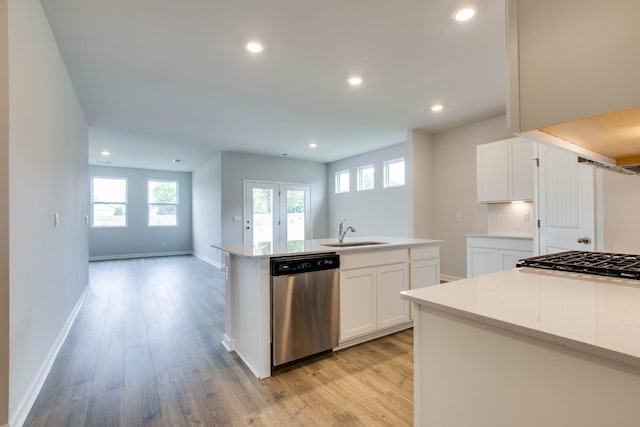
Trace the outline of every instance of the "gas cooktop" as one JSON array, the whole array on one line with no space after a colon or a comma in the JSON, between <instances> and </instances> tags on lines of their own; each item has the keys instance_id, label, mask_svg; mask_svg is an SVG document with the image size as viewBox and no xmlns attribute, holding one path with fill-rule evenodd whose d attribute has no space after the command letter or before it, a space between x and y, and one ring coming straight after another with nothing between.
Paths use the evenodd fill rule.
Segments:
<instances>
[{"instance_id":1,"label":"gas cooktop","mask_svg":"<svg viewBox=\"0 0 640 427\"><path fill-rule=\"evenodd\" d=\"M516 267L530 267L604 276L624 278L640 280L640 255L623 254L599 252L579 251L568 251L527 258L518 261Z\"/></svg>"}]
</instances>

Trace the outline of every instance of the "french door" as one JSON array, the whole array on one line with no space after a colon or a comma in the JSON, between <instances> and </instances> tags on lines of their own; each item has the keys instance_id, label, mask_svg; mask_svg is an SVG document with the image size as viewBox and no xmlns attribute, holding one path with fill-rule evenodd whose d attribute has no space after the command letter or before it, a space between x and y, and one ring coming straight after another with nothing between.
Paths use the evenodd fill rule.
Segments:
<instances>
[{"instance_id":1,"label":"french door","mask_svg":"<svg viewBox=\"0 0 640 427\"><path fill-rule=\"evenodd\" d=\"M310 186L293 184L255 181L245 181L244 204L244 243L253 246L256 251L269 252L275 241L285 241L289 247L304 246L304 240L311 238L310 191Z\"/></svg>"}]
</instances>

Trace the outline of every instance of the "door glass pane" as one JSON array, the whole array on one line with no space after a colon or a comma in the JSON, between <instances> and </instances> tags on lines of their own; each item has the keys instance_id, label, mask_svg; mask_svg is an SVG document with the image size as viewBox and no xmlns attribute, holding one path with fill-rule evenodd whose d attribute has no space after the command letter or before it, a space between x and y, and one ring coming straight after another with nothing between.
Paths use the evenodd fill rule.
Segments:
<instances>
[{"instance_id":1,"label":"door glass pane","mask_svg":"<svg viewBox=\"0 0 640 427\"><path fill-rule=\"evenodd\" d=\"M253 232L253 241L254 249L259 249L266 246L271 247L273 236L273 190L266 188L253 188L253 210L252 214Z\"/></svg>"},{"instance_id":2,"label":"door glass pane","mask_svg":"<svg viewBox=\"0 0 640 427\"><path fill-rule=\"evenodd\" d=\"M287 215L286 219L287 227L287 241L300 241L305 240L305 190L286 190Z\"/></svg>"}]
</instances>

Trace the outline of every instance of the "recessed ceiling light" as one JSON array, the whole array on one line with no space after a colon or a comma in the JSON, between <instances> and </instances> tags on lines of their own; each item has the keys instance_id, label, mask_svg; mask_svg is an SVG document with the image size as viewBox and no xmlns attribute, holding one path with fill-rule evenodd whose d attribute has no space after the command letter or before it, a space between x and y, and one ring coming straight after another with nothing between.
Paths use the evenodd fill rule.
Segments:
<instances>
[{"instance_id":1,"label":"recessed ceiling light","mask_svg":"<svg viewBox=\"0 0 640 427\"><path fill-rule=\"evenodd\" d=\"M363 81L362 77L358 76L352 76L347 80L350 85L355 86L360 86L363 82Z\"/></svg>"},{"instance_id":2,"label":"recessed ceiling light","mask_svg":"<svg viewBox=\"0 0 640 427\"><path fill-rule=\"evenodd\" d=\"M469 7L465 7L454 12L453 17L456 21L460 22L464 22L469 20L474 17L476 12L475 9Z\"/></svg>"},{"instance_id":3,"label":"recessed ceiling light","mask_svg":"<svg viewBox=\"0 0 640 427\"><path fill-rule=\"evenodd\" d=\"M313 142L311 142L310 144L309 142L309 147L311 148L315 148L317 147L317 143Z\"/></svg>"},{"instance_id":4,"label":"recessed ceiling light","mask_svg":"<svg viewBox=\"0 0 640 427\"><path fill-rule=\"evenodd\" d=\"M264 45L257 41L251 41L246 44L245 43L245 48L250 52L255 53L259 53L263 51L264 49Z\"/></svg>"},{"instance_id":5,"label":"recessed ceiling light","mask_svg":"<svg viewBox=\"0 0 640 427\"><path fill-rule=\"evenodd\" d=\"M103 150L99 153L103 156L109 156L110 154L111 153L107 150Z\"/></svg>"},{"instance_id":6,"label":"recessed ceiling light","mask_svg":"<svg viewBox=\"0 0 640 427\"><path fill-rule=\"evenodd\" d=\"M431 110L434 112L438 112L443 110L443 105L441 104L435 104L431 106Z\"/></svg>"}]
</instances>

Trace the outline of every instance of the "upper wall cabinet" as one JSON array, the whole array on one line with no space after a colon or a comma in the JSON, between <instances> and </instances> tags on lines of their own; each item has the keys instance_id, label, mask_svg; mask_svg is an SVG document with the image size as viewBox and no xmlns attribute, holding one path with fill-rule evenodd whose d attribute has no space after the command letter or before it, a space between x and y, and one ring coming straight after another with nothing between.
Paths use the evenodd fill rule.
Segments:
<instances>
[{"instance_id":1,"label":"upper wall cabinet","mask_svg":"<svg viewBox=\"0 0 640 427\"><path fill-rule=\"evenodd\" d=\"M494 203L525 200L533 200L534 186L534 143L530 140L523 138L512 138L477 146L477 187L478 203Z\"/></svg>"},{"instance_id":2,"label":"upper wall cabinet","mask_svg":"<svg viewBox=\"0 0 640 427\"><path fill-rule=\"evenodd\" d=\"M507 0L507 47L508 79L507 98L508 126L515 131L524 132L578 119L633 107L640 104L640 85L637 80L640 75L640 57L637 53L640 39L640 26L637 19L640 15L640 1L636 0Z\"/></svg>"}]
</instances>

